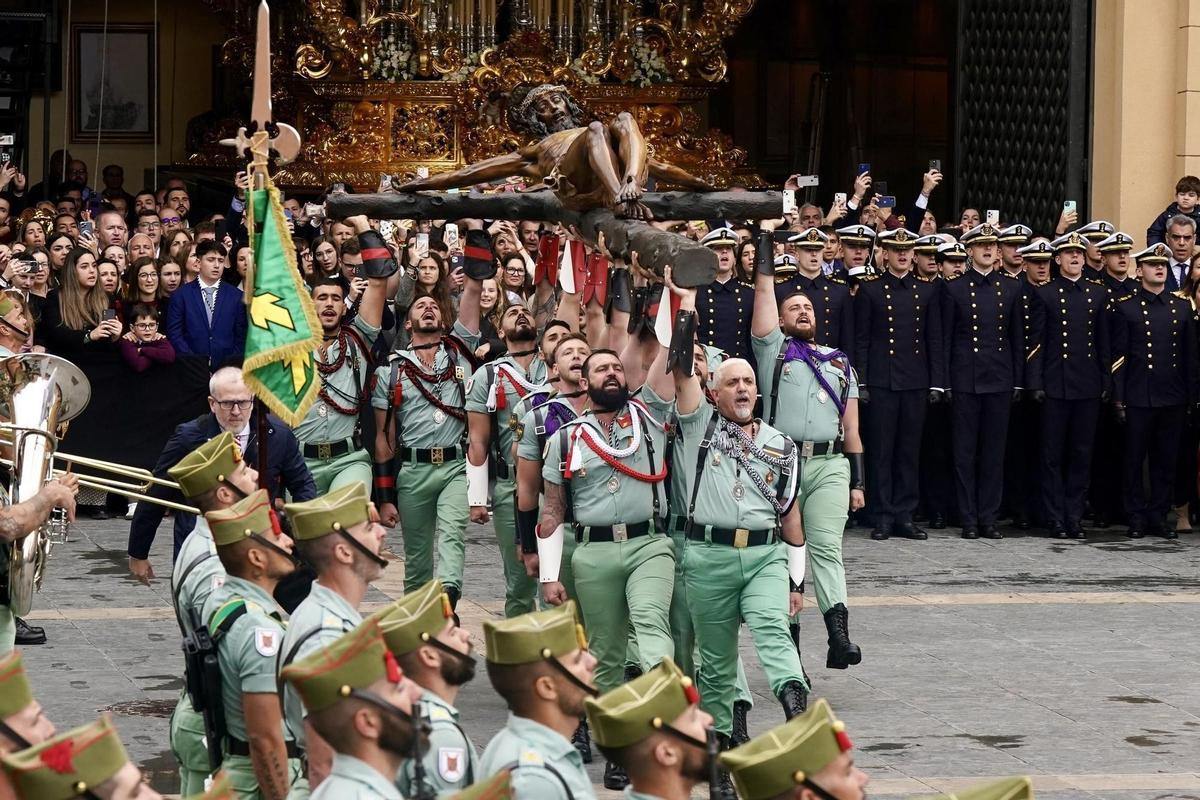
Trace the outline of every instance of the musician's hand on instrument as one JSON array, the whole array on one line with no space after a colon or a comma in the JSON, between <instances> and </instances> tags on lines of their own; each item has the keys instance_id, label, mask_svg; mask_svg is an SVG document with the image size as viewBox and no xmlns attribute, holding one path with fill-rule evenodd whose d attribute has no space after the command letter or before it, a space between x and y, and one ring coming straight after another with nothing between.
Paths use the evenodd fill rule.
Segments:
<instances>
[{"instance_id":1,"label":"musician's hand on instrument","mask_svg":"<svg viewBox=\"0 0 1200 800\"><path fill-rule=\"evenodd\" d=\"M801 612L804 606L804 594L797 592L791 592L789 595L789 616L793 616Z\"/></svg>"},{"instance_id":2,"label":"musician's hand on instrument","mask_svg":"<svg viewBox=\"0 0 1200 800\"><path fill-rule=\"evenodd\" d=\"M489 520L489 514L487 506L470 506L470 521L477 524L486 524Z\"/></svg>"},{"instance_id":3,"label":"musician's hand on instrument","mask_svg":"<svg viewBox=\"0 0 1200 800\"><path fill-rule=\"evenodd\" d=\"M140 582L145 585L149 586L151 580L156 577L151 563L148 559L138 559L131 556L129 559L129 564L130 574Z\"/></svg>"},{"instance_id":4,"label":"musician's hand on instrument","mask_svg":"<svg viewBox=\"0 0 1200 800\"><path fill-rule=\"evenodd\" d=\"M380 521L385 527L394 528L399 519L398 509L394 504L384 502L379 510Z\"/></svg>"}]
</instances>

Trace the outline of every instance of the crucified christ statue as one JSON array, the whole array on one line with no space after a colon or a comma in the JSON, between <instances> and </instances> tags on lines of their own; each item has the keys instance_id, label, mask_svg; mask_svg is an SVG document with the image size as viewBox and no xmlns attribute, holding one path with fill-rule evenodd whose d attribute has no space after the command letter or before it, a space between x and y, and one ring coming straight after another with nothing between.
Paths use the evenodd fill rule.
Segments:
<instances>
[{"instance_id":1,"label":"crucified christ statue","mask_svg":"<svg viewBox=\"0 0 1200 800\"><path fill-rule=\"evenodd\" d=\"M600 207L610 208L620 217L647 220L653 215L640 201L648 175L692 189L707 191L716 188L680 168L649 157L644 137L630 113L622 112L608 125L596 121L583 125L583 112L563 86L544 84L531 89L508 113L513 129L535 137L539 140L514 152L494 157L450 172L411 181L395 188L405 192L469 187L475 184L516 176L542 181L541 189L553 189L565 208L580 212Z\"/></svg>"}]
</instances>

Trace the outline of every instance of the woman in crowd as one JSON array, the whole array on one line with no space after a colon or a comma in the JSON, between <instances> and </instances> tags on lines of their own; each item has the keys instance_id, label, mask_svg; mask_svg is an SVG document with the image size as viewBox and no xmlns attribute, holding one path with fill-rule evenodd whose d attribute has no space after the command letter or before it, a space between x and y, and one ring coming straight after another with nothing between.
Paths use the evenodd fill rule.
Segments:
<instances>
[{"instance_id":1,"label":"woman in crowd","mask_svg":"<svg viewBox=\"0 0 1200 800\"><path fill-rule=\"evenodd\" d=\"M124 273L128 266L129 258L125 248L119 245L113 244L105 247L101 252L100 257L102 261L110 262L116 266L119 275Z\"/></svg>"},{"instance_id":2,"label":"woman in crowd","mask_svg":"<svg viewBox=\"0 0 1200 800\"><path fill-rule=\"evenodd\" d=\"M50 236L46 248L49 258L49 267L52 275L56 276L60 274L66 262L68 255L76 246L75 239L66 233L56 233Z\"/></svg>"},{"instance_id":3,"label":"woman in crowd","mask_svg":"<svg viewBox=\"0 0 1200 800\"><path fill-rule=\"evenodd\" d=\"M235 285L245 293L246 287L245 281L249 268L253 261L253 252L248 244L241 244L236 246L236 253L233 266L232 273L229 278L229 282Z\"/></svg>"},{"instance_id":4,"label":"woman in crowd","mask_svg":"<svg viewBox=\"0 0 1200 800\"><path fill-rule=\"evenodd\" d=\"M100 283L96 257L89 249L78 247L69 254L59 288L51 292L44 306L38 338L49 352L60 355L81 366L86 362L116 356L116 343L122 333L122 324L110 312L109 298Z\"/></svg>"},{"instance_id":5,"label":"woman in crowd","mask_svg":"<svg viewBox=\"0 0 1200 800\"><path fill-rule=\"evenodd\" d=\"M175 258L182 249L186 252L185 248L190 248L193 242L190 234L184 230L178 230L171 234L168 240L168 247L167 252L169 257Z\"/></svg>"},{"instance_id":6,"label":"woman in crowd","mask_svg":"<svg viewBox=\"0 0 1200 800\"><path fill-rule=\"evenodd\" d=\"M51 290L50 281L49 252L43 247L35 247L27 250L26 254L38 263L38 270L32 274L29 285L29 305L34 317L40 320Z\"/></svg>"},{"instance_id":7,"label":"woman in crowd","mask_svg":"<svg viewBox=\"0 0 1200 800\"><path fill-rule=\"evenodd\" d=\"M522 251L517 251L509 254L501 260L498 275L500 282L500 287L505 294L508 304L519 303L525 303L533 294L533 286Z\"/></svg>"},{"instance_id":8,"label":"woman in crowd","mask_svg":"<svg viewBox=\"0 0 1200 800\"><path fill-rule=\"evenodd\" d=\"M186 284L196 279L199 271L199 263L198 259L195 255L195 244L188 243L185 247L181 247L172 258L175 264L179 266L182 278L182 283Z\"/></svg>"},{"instance_id":9,"label":"woman in crowd","mask_svg":"<svg viewBox=\"0 0 1200 800\"><path fill-rule=\"evenodd\" d=\"M31 218L22 225L18 233L17 241L23 244L27 249L35 247L44 247L46 243L46 229L42 221L36 218Z\"/></svg>"},{"instance_id":10,"label":"woman in crowd","mask_svg":"<svg viewBox=\"0 0 1200 800\"><path fill-rule=\"evenodd\" d=\"M164 301L170 297L182 284L182 270L179 264L172 260L168 259L161 262L159 269L159 277L160 287L163 293Z\"/></svg>"},{"instance_id":11,"label":"woman in crowd","mask_svg":"<svg viewBox=\"0 0 1200 800\"><path fill-rule=\"evenodd\" d=\"M503 316L508 306L507 299L501 291L495 278L482 280L480 300L480 323L481 343L474 353L481 362L494 360L506 353L506 345L497 333Z\"/></svg>"},{"instance_id":12,"label":"woman in crowd","mask_svg":"<svg viewBox=\"0 0 1200 800\"><path fill-rule=\"evenodd\" d=\"M143 305L152 308L160 315L165 313L167 296L161 285L158 267L153 259L144 257L135 261L126 272L123 297L125 309L131 309L136 305ZM132 321L131 312L125 318Z\"/></svg>"},{"instance_id":13,"label":"woman in crowd","mask_svg":"<svg viewBox=\"0 0 1200 800\"><path fill-rule=\"evenodd\" d=\"M755 279L755 244L752 239L739 243L737 250L735 262L736 266L735 279L753 287Z\"/></svg>"},{"instance_id":14,"label":"woman in crowd","mask_svg":"<svg viewBox=\"0 0 1200 800\"><path fill-rule=\"evenodd\" d=\"M962 232L966 232L982 223L982 218L978 209L968 207L963 209L960 219L959 227Z\"/></svg>"},{"instance_id":15,"label":"woman in crowd","mask_svg":"<svg viewBox=\"0 0 1200 800\"><path fill-rule=\"evenodd\" d=\"M312 245L313 261L316 274L321 277L336 277L339 273L339 250L337 245L330 236L324 235L314 240Z\"/></svg>"},{"instance_id":16,"label":"woman in crowd","mask_svg":"<svg viewBox=\"0 0 1200 800\"><path fill-rule=\"evenodd\" d=\"M97 263L98 277L99 283L110 299L110 305L120 297L121 281L121 273L117 264L102 257Z\"/></svg>"}]
</instances>

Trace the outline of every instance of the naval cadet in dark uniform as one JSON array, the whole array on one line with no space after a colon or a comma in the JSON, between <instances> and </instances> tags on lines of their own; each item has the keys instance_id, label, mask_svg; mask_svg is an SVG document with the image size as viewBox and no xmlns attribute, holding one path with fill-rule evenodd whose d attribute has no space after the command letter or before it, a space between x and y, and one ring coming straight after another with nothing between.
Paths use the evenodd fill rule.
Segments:
<instances>
[{"instance_id":1,"label":"naval cadet in dark uniform","mask_svg":"<svg viewBox=\"0 0 1200 800\"><path fill-rule=\"evenodd\" d=\"M1035 401L1043 404L1041 439L1042 495L1046 525L1056 538L1085 538L1082 523L1092 451L1102 397L1106 395L1109 366L1107 319L1107 292L1101 281L1090 276L1084 277L1086 244L1080 233L1070 233L1055 240L1052 244L1059 266L1059 276L1033 290L1025 370L1026 389Z\"/></svg>"},{"instance_id":2,"label":"naval cadet in dark uniform","mask_svg":"<svg viewBox=\"0 0 1200 800\"><path fill-rule=\"evenodd\" d=\"M1096 441L1094 446L1090 485L1090 500L1095 527L1107 528L1111 522L1121 520L1124 516L1123 492L1124 432L1116 417L1116 412L1111 403L1102 403ZM1097 243L1103 264L1100 279L1106 287L1110 304L1139 290L1141 285L1137 279L1131 276L1133 261L1130 255L1134 241L1128 234L1118 231Z\"/></svg>"},{"instance_id":3,"label":"naval cadet in dark uniform","mask_svg":"<svg viewBox=\"0 0 1200 800\"><path fill-rule=\"evenodd\" d=\"M697 293L697 314L700 322L697 334L700 342L717 348L733 357L746 359L754 363L750 340L750 325L754 300L754 289L735 279L735 249L740 239L731 228L716 228L703 237L699 243L713 250L718 259L716 279Z\"/></svg>"},{"instance_id":4,"label":"naval cadet in dark uniform","mask_svg":"<svg viewBox=\"0 0 1200 800\"><path fill-rule=\"evenodd\" d=\"M1012 518L1014 526L1022 530L1029 529L1031 519L1039 518L1041 510L1036 501L1040 488L1036 481L1037 470L1028 469L1031 463L1035 464L1040 460L1039 435L1040 407L1026 394L1012 405L1006 439L1002 506ZM1027 281L1021 249L1029 243L1032 231L1028 226L1016 224L998 231L998 244L1000 259L999 269L1020 282L1022 314L1025 321L1024 332L1027 339L1029 331L1029 307L1032 296L1032 283Z\"/></svg>"},{"instance_id":5,"label":"naval cadet in dark uniform","mask_svg":"<svg viewBox=\"0 0 1200 800\"><path fill-rule=\"evenodd\" d=\"M857 279L864 277L872 272L871 258L875 237L875 231L869 226L861 224L853 224L837 229L837 233L843 250L843 262L847 274L850 278Z\"/></svg>"},{"instance_id":6,"label":"naval cadet in dark uniform","mask_svg":"<svg viewBox=\"0 0 1200 800\"><path fill-rule=\"evenodd\" d=\"M1196 322L1190 301L1166 290L1170 250L1161 242L1133 255L1142 272L1140 289L1112 304L1112 364L1113 400L1118 420L1125 423L1125 509L1131 538L1140 538L1146 533L1177 539L1175 530L1165 527L1165 517L1170 503L1177 453L1187 413L1200 395L1200 368L1197 357ZM1149 495L1147 499L1142 483L1142 469L1148 455Z\"/></svg>"},{"instance_id":7,"label":"naval cadet in dark uniform","mask_svg":"<svg viewBox=\"0 0 1200 800\"><path fill-rule=\"evenodd\" d=\"M812 302L818 330L822 331L822 344L847 353L853 352L855 326L852 297L849 285L842 277L824 275L822 268L822 256L828 236L817 228L808 228L789 237L785 244L785 254L795 258L796 270L792 275L776 273L775 294L777 303L796 292L803 292Z\"/></svg>"},{"instance_id":8,"label":"naval cadet in dark uniform","mask_svg":"<svg viewBox=\"0 0 1200 800\"><path fill-rule=\"evenodd\" d=\"M996 524L1002 493L1004 448L1011 404L1020 394L1023 360L1023 323L1020 303L1021 283L995 269L997 260L997 228L985 223L969 230L961 237L970 258L964 274L946 282L942 297L943 330L947 341L946 372L952 397L952 423L955 475L963 538L1003 538Z\"/></svg>"},{"instance_id":9,"label":"naval cadet in dark uniform","mask_svg":"<svg viewBox=\"0 0 1200 800\"><path fill-rule=\"evenodd\" d=\"M866 410L871 480L876 488L871 506L875 514L874 540L884 540L893 534L913 539L926 539L926 533L912 522L919 498L919 461L921 437L931 385L940 390L932 395L939 400L943 386L941 321L934 306L939 285L912 273L912 255L916 237L903 227L880 233L877 238L884 250L885 271L879 276L863 279L855 299L856 347L852 361L859 373L859 397Z\"/></svg>"}]
</instances>

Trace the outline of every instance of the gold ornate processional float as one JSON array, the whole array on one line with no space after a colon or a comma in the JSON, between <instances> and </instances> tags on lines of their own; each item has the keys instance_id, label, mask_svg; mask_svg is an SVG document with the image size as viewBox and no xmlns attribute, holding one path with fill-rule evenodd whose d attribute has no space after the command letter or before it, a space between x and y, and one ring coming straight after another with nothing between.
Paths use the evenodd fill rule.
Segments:
<instances>
[{"instance_id":1,"label":"gold ornate processional float","mask_svg":"<svg viewBox=\"0 0 1200 800\"><path fill-rule=\"evenodd\" d=\"M756 185L763 182L746 170L746 153L717 129L705 132L697 108L728 70L724 44L755 0L332 0L292 0L275 4L272 13L274 116L298 127L304 145L298 159L278 169L277 184L318 190L338 181L372 192L384 174L415 174L420 167L436 174L518 148L526 139L510 127L507 109L510 96L542 82L565 85L593 118L607 121L625 109L634 115L655 155L719 186L735 181ZM222 119L210 113L188 123L188 168L237 168L236 158L218 140L234 136L240 123L236 114ZM255 0L204 0L229 26L230 37L222 46L223 61L237 74L248 74L253 61Z\"/></svg>"}]
</instances>

